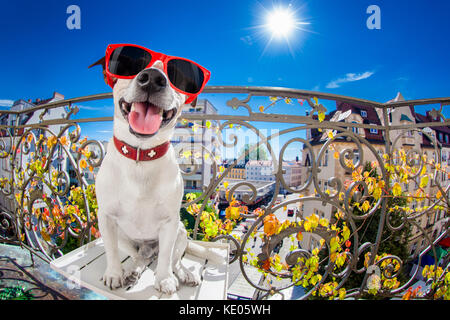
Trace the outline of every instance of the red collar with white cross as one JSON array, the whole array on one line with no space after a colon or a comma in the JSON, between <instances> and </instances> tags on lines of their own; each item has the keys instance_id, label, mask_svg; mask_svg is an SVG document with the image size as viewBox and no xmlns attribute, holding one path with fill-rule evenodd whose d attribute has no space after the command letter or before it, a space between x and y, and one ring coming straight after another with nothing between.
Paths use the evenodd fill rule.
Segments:
<instances>
[{"instance_id":1,"label":"red collar with white cross","mask_svg":"<svg viewBox=\"0 0 450 320\"><path fill-rule=\"evenodd\" d=\"M133 147L122 141L117 139L114 135L114 143L119 153L128 158L137 161L135 162L142 161L146 161L155 160L165 155L169 148L170 142L168 141L164 143L153 148L147 149L142 149Z\"/></svg>"}]
</instances>

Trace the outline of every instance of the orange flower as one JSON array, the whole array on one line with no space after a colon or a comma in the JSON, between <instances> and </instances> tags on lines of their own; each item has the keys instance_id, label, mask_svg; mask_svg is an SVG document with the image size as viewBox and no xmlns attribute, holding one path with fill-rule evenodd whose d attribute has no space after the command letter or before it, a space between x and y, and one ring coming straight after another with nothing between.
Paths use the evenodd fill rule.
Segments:
<instances>
[{"instance_id":1,"label":"orange flower","mask_svg":"<svg viewBox=\"0 0 450 320\"><path fill-rule=\"evenodd\" d=\"M274 234L278 231L279 226L280 228L280 223L277 217L273 214L268 214L264 219L264 233L268 236L270 236Z\"/></svg>"},{"instance_id":2,"label":"orange flower","mask_svg":"<svg viewBox=\"0 0 450 320\"><path fill-rule=\"evenodd\" d=\"M253 213L258 215L259 216L263 215L264 214L264 210L260 208L256 208Z\"/></svg>"},{"instance_id":3,"label":"orange flower","mask_svg":"<svg viewBox=\"0 0 450 320\"><path fill-rule=\"evenodd\" d=\"M56 217L60 216L61 212L60 208L58 208L60 207L55 205L52 210L52 214L55 218Z\"/></svg>"},{"instance_id":4,"label":"orange flower","mask_svg":"<svg viewBox=\"0 0 450 320\"><path fill-rule=\"evenodd\" d=\"M265 270L269 270L270 268L270 259L266 259L266 260L262 262L261 268Z\"/></svg>"},{"instance_id":5,"label":"orange flower","mask_svg":"<svg viewBox=\"0 0 450 320\"><path fill-rule=\"evenodd\" d=\"M87 167L87 163L85 159L81 159L79 163L81 169L85 169Z\"/></svg>"},{"instance_id":6,"label":"orange flower","mask_svg":"<svg viewBox=\"0 0 450 320\"><path fill-rule=\"evenodd\" d=\"M62 136L59 140L62 145L66 146L68 145L68 141L66 136Z\"/></svg>"}]
</instances>

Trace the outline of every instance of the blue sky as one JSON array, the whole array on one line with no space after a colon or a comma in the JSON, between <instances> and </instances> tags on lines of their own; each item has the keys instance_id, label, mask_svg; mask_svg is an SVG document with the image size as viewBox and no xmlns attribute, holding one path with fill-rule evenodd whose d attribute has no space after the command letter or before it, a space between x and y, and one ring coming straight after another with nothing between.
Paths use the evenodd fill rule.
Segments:
<instances>
[{"instance_id":1,"label":"blue sky","mask_svg":"<svg viewBox=\"0 0 450 320\"><path fill-rule=\"evenodd\" d=\"M181 1L86 1L82 0L60 1L19 1L3 1L0 5L0 39L1 43L0 105L21 98L47 98L55 91L62 93L67 98L111 91L102 80L100 69L86 69L89 65L103 55L107 44L124 42L140 44L157 51L192 59L208 68L212 73L209 85L277 86L334 93L383 102L392 99L400 90L406 99L413 99L450 96L450 18L450 1L444 0L427 1L423 0L349 0L345 1L309 0L277 1L273 0ZM289 37L289 42L274 40L269 43L271 35L263 26L267 12L276 7L290 5L297 20L310 23L304 26L308 31L297 30ZM94 117L112 115L112 110L106 100L83 108L79 116ZM69 30L66 26L67 6L77 4L81 10L81 30ZM381 30L369 30L365 24L370 15L365 12L369 5L379 5L381 12ZM108 131L110 124L104 123L104 132ZM218 110L230 112L220 104Z\"/></svg>"}]
</instances>

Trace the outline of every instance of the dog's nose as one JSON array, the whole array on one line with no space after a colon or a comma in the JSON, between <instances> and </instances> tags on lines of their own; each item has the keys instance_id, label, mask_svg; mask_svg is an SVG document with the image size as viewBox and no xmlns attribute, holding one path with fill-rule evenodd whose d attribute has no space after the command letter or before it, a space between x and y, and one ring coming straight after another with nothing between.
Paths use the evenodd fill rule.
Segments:
<instances>
[{"instance_id":1,"label":"dog's nose","mask_svg":"<svg viewBox=\"0 0 450 320\"><path fill-rule=\"evenodd\" d=\"M149 93L153 93L157 92L161 90L167 86L167 82L166 78L162 72L158 69L150 68L151 69L146 69L140 72L136 79L139 87Z\"/></svg>"}]
</instances>

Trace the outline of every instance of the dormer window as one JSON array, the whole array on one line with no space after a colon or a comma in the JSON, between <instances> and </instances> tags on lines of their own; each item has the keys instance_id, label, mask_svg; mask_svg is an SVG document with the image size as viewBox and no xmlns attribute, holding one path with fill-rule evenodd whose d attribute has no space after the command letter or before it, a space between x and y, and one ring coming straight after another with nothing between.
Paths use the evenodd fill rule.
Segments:
<instances>
[{"instance_id":1,"label":"dormer window","mask_svg":"<svg viewBox=\"0 0 450 320\"><path fill-rule=\"evenodd\" d=\"M360 113L363 118L366 118L367 116L367 111L363 110L361 110L361 113Z\"/></svg>"}]
</instances>

